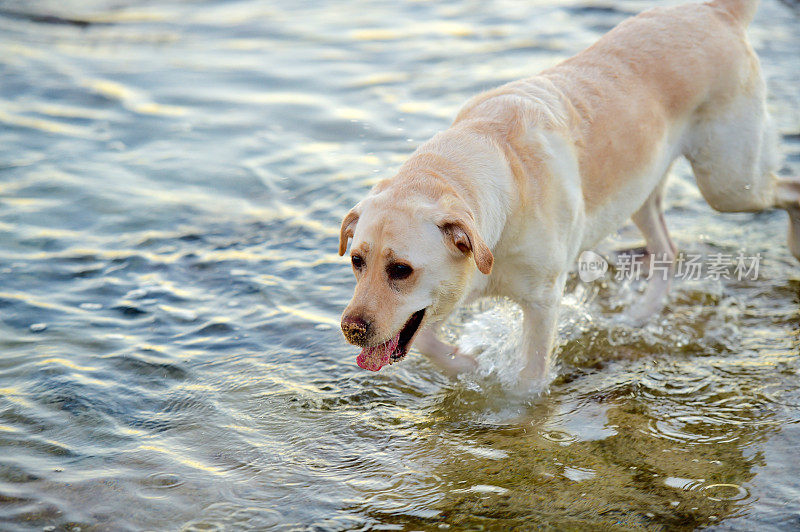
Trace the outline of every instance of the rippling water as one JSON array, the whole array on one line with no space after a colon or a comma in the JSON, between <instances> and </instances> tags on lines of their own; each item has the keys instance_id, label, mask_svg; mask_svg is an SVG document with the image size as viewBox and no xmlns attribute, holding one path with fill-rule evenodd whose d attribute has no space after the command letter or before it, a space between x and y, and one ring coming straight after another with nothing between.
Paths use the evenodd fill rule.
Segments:
<instances>
[{"instance_id":1,"label":"rippling water","mask_svg":"<svg viewBox=\"0 0 800 532\"><path fill-rule=\"evenodd\" d=\"M480 304L461 313L446 330L468 348L482 349L480 374L457 382L444 379L419 355L374 375L359 369L336 324L354 284L347 263L336 255L339 219L377 179L390 175L417 144L448 125L461 103L476 92L534 72L580 50L625 17L653 2L425 2L241 1L13 0L0 2L0 520L3 530L112 530L361 529L692 528L708 525L738 530L800 527L800 368L798 320L800 273L786 249L784 213L717 215L702 202L685 164L676 166L669 189L667 219L678 245L688 253L762 253L760 281L706 280L677 282L667 312L644 329L619 328L612 319L638 290L618 281L589 285L571 281L562 319L559 375L548 394L530 406L509 403L506 390L519 331L518 310L508 303ZM787 157L783 173L800 172L800 86L798 12L776 0L765 0L750 33L763 62ZM627 227L606 244L606 251L636 242L636 232Z\"/></svg>"}]
</instances>

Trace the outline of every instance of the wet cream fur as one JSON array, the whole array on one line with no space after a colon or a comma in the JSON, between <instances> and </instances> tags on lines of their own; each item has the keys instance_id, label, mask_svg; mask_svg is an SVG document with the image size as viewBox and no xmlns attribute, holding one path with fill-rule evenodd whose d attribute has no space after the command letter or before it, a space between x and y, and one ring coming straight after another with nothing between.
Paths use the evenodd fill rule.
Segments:
<instances>
[{"instance_id":1,"label":"wet cream fur","mask_svg":"<svg viewBox=\"0 0 800 532\"><path fill-rule=\"evenodd\" d=\"M372 323L372 333L365 345L376 345L396 335L414 311L428 309L413 345L450 375L474 368L474 359L435 338L436 326L459 305L483 296L506 296L521 305L524 315L522 384L546 383L565 278L579 255L632 218L646 239L648 252L675 258L676 250L668 235L661 207L663 184L672 162L682 155L690 161L701 193L714 210L730 212L783 208L790 212L790 249L800 254L800 213L797 182L776 179L774 149L759 62L744 33L757 8L757 0L718 0L708 3L653 9L625 21L585 51L533 77L504 85L470 99L450 127L420 146L394 177L379 183L343 220L339 254L345 254L348 242L366 260L344 318L356 316ZM640 302L626 313L629 321L640 323L661 310L670 282L653 278ZM386 279L385 266L400 259L414 268L413 278L399 284Z\"/></svg>"}]
</instances>

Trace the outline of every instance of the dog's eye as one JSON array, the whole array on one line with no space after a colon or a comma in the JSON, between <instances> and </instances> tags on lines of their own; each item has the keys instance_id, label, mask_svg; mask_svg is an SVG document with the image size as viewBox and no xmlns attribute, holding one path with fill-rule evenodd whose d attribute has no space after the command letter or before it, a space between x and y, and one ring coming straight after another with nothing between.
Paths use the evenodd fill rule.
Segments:
<instances>
[{"instance_id":1,"label":"dog's eye","mask_svg":"<svg viewBox=\"0 0 800 532\"><path fill-rule=\"evenodd\" d=\"M410 276L413 271L412 267L406 264L398 263L392 263L387 268L387 273L390 279L395 280L401 280L406 278Z\"/></svg>"},{"instance_id":2,"label":"dog's eye","mask_svg":"<svg viewBox=\"0 0 800 532\"><path fill-rule=\"evenodd\" d=\"M351 260L352 264L355 269L360 269L363 267L364 263L363 258L358 255L352 255Z\"/></svg>"}]
</instances>

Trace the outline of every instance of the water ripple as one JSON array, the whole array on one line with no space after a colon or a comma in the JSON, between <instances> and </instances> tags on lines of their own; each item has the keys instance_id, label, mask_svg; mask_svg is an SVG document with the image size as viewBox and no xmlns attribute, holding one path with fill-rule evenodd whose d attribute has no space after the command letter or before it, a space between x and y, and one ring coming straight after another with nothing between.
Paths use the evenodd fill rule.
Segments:
<instances>
[{"instance_id":1,"label":"water ripple","mask_svg":"<svg viewBox=\"0 0 800 532\"><path fill-rule=\"evenodd\" d=\"M343 343L337 322L354 283L345 260L336 254L340 218L377 180L389 176L421 141L447 126L464 100L479 91L552 65L594 41L602 31L649 4L631 0L603 6L575 3L387 3L163 1L156 7L108 0L7 1L0 11L0 339L0 528L12 530L224 530L525 529L533 521L557 528L698 528L716 524L744 529L793 528L800 510L791 451L798 446L797 265L785 248L785 219L778 213L719 215L704 205L685 162L676 164L666 193L666 217L676 243L687 252L758 251L765 257L759 282L676 282L666 312L642 329L619 326L613 316L640 296L639 287L611 279L590 286L571 278L560 324L557 379L541 397L508 397L519 367L520 309L506 301L482 302L460 311L443 333L479 358L479 374L451 382L416 354L374 376L355 366L356 349ZM782 175L798 174L798 108L795 20L777 0L764 0L750 32L762 60L788 157ZM628 226L607 243L613 248L640 244Z\"/></svg>"}]
</instances>

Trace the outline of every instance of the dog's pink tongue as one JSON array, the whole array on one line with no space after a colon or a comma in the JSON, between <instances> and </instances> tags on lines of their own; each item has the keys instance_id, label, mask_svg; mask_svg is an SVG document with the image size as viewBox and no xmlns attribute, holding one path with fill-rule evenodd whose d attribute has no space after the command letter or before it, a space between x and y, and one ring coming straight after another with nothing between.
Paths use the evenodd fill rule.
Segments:
<instances>
[{"instance_id":1,"label":"dog's pink tongue","mask_svg":"<svg viewBox=\"0 0 800 532\"><path fill-rule=\"evenodd\" d=\"M357 362L358 366L364 369L377 372L384 366L391 363L390 355L394 352L398 345L399 341L399 332L395 337L388 341L373 347L363 348L361 352L357 357Z\"/></svg>"}]
</instances>

